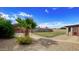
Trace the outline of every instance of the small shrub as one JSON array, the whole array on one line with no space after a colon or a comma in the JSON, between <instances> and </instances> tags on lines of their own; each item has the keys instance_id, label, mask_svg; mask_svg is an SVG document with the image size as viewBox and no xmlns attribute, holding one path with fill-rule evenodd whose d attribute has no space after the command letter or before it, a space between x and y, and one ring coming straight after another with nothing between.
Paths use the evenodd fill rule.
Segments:
<instances>
[{"instance_id":1,"label":"small shrub","mask_svg":"<svg viewBox=\"0 0 79 59\"><path fill-rule=\"evenodd\" d=\"M24 37L16 37L16 42L20 44L31 44L32 42L32 38L31 38L28 36Z\"/></svg>"}]
</instances>

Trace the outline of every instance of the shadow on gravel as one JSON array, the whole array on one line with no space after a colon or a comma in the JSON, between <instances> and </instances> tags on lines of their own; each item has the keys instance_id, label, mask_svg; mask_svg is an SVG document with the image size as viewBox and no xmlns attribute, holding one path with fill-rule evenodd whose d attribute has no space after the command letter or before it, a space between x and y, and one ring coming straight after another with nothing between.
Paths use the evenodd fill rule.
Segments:
<instances>
[{"instance_id":1,"label":"shadow on gravel","mask_svg":"<svg viewBox=\"0 0 79 59\"><path fill-rule=\"evenodd\" d=\"M15 38L16 37L0 37L0 40L7 40Z\"/></svg>"},{"instance_id":2,"label":"shadow on gravel","mask_svg":"<svg viewBox=\"0 0 79 59\"><path fill-rule=\"evenodd\" d=\"M38 41L38 43L46 47L48 47L53 44L56 45L57 45L57 42L53 40L49 39L40 38Z\"/></svg>"}]
</instances>

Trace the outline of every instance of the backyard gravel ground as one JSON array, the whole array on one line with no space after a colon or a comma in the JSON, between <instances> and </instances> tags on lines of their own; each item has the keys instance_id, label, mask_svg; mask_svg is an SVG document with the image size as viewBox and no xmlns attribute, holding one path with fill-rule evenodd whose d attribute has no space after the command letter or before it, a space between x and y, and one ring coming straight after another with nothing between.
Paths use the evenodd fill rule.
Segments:
<instances>
[{"instance_id":1,"label":"backyard gravel ground","mask_svg":"<svg viewBox=\"0 0 79 59\"><path fill-rule=\"evenodd\" d=\"M79 51L79 44L67 42L54 41L49 39L40 38L36 40L37 39L33 40L33 43L29 45L18 45L16 42L15 38L11 39L5 39L7 40L3 39L0 39L0 50L3 51Z\"/></svg>"}]
</instances>

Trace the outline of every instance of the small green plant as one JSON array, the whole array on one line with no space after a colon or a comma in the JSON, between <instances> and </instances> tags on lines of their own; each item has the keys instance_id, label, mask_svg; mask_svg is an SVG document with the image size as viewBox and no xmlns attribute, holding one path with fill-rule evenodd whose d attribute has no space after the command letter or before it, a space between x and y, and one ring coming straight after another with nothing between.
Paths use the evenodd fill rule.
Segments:
<instances>
[{"instance_id":1,"label":"small green plant","mask_svg":"<svg viewBox=\"0 0 79 59\"><path fill-rule=\"evenodd\" d=\"M32 42L32 38L28 37L30 36L26 36L24 37L16 37L16 42L20 44L31 44Z\"/></svg>"}]
</instances>

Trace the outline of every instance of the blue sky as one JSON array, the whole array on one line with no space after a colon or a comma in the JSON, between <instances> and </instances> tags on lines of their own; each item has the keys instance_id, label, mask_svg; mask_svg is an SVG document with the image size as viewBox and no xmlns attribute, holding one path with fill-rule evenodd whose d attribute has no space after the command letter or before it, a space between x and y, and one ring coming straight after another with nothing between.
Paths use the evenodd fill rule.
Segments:
<instances>
[{"instance_id":1,"label":"blue sky","mask_svg":"<svg viewBox=\"0 0 79 59\"><path fill-rule=\"evenodd\" d=\"M75 7L0 7L0 14L3 14L1 15L7 19L11 20L13 22L11 23L16 23L15 18L16 20L17 16L24 17L32 17L33 18L36 23L37 21L38 26L42 27L46 27L47 26L51 28L58 28L63 26L75 24L79 24L79 8Z\"/></svg>"}]
</instances>

